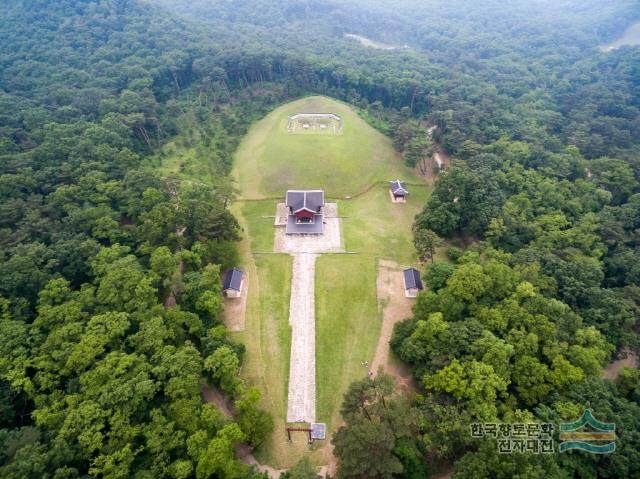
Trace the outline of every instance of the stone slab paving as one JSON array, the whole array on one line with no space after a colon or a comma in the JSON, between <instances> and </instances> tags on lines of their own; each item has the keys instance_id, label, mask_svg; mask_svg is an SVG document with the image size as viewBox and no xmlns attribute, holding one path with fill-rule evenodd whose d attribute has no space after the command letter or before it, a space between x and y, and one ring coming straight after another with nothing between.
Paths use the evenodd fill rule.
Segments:
<instances>
[{"instance_id":1,"label":"stone slab paving","mask_svg":"<svg viewBox=\"0 0 640 479\"><path fill-rule=\"evenodd\" d=\"M323 235L285 235L283 227L277 225L274 252L287 253L293 255L293 268L289 316L289 320L292 330L292 337L288 391L287 422L315 422L316 379L315 373L315 263L320 253L343 252L341 245L340 223L336 203L327 203L324 210L325 220ZM276 214L276 225L280 223L277 219L286 213L281 203Z\"/></svg>"},{"instance_id":2,"label":"stone slab paving","mask_svg":"<svg viewBox=\"0 0 640 479\"><path fill-rule=\"evenodd\" d=\"M315 262L318 255L311 253L299 253L294 255L289 320L292 330L292 336L287 416L287 422L315 422L315 398L316 394L315 379Z\"/></svg>"}]
</instances>

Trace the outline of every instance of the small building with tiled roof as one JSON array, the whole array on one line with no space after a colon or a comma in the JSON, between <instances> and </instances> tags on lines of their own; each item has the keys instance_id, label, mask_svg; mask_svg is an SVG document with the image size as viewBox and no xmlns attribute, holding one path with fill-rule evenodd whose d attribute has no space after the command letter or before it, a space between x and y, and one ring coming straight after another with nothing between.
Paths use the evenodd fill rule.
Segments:
<instances>
[{"instance_id":1,"label":"small building with tiled roof","mask_svg":"<svg viewBox=\"0 0 640 479\"><path fill-rule=\"evenodd\" d=\"M225 275L223 283L223 293L225 297L232 298L237 298L241 297L242 292L242 288L244 281L245 275L243 271L238 268L231 268Z\"/></svg>"},{"instance_id":2,"label":"small building with tiled roof","mask_svg":"<svg viewBox=\"0 0 640 479\"><path fill-rule=\"evenodd\" d=\"M423 286L420 275L420 273L417 269L413 268L408 268L403 271L405 288L405 296L411 298L415 298L419 292L424 289Z\"/></svg>"},{"instance_id":3,"label":"small building with tiled roof","mask_svg":"<svg viewBox=\"0 0 640 479\"><path fill-rule=\"evenodd\" d=\"M390 182L390 192L393 202L405 202L407 197L409 193L406 187L406 183L398 179Z\"/></svg>"},{"instance_id":4,"label":"small building with tiled roof","mask_svg":"<svg viewBox=\"0 0 640 479\"><path fill-rule=\"evenodd\" d=\"M286 230L286 234L323 234L323 208L325 205L323 190L290 190L286 192L285 206L288 210L288 214Z\"/></svg>"}]
</instances>

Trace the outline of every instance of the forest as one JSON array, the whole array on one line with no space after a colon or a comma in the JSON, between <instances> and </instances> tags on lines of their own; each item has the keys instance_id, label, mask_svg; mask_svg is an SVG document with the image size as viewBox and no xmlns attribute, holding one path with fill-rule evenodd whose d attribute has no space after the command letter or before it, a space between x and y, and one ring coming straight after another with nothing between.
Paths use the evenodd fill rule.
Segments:
<instances>
[{"instance_id":1,"label":"forest","mask_svg":"<svg viewBox=\"0 0 640 479\"><path fill-rule=\"evenodd\" d=\"M530 1L411 0L283 1L0 0L0 350L0 478L261 478L269 476L240 461L235 448L242 443L257 448L277 425L259 405L262 392L238 378L245 347L230 339L222 320L221 271L238 263L237 242L244 234L228 207L237 194L229 178L235 150L252 123L283 102L314 93L349 102L370 124L390 137L406 164L413 167L439 147L452 157L412 228L425 284L410 317L396 324L390 349L409 367L419 388L405 396L385 373L351 384L340 409L345 423L332 437L338 478L423 478L446 470L455 478L640 477L640 372L623 368L615 381L602 378L602 370L613 360L640 347L640 47L599 50L640 18L638 0ZM493 440L471 437L472 423L557 423L576 420L586 406L617 427L616 453L599 455L581 452L500 454ZM207 183L188 182L159 174L155 161L163 145L174 139L193 148L197 163L207 162ZM203 381L213 383L235 404L233 418L200 398ZM367 48L343 36L347 32L410 48L390 51ZM318 477L312 465L304 461L282 475L291 479ZM434 261L434 247L446 249L446 259ZM185 118L197 119L198 132L185 128Z\"/></svg>"}]
</instances>

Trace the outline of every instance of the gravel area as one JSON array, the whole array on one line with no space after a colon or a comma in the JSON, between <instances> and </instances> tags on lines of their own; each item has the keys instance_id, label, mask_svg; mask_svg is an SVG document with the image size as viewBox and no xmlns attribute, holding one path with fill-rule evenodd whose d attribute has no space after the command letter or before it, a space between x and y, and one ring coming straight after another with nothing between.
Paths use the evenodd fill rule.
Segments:
<instances>
[{"instance_id":1,"label":"gravel area","mask_svg":"<svg viewBox=\"0 0 640 479\"><path fill-rule=\"evenodd\" d=\"M324 209L324 232L320 235L286 235L284 226L276 226L275 233L274 252L287 253L318 253L343 252L341 245L340 220L338 217L338 209L336 203L326 203ZM275 224L286 224L286 210L283 203L279 203L277 207Z\"/></svg>"},{"instance_id":2,"label":"gravel area","mask_svg":"<svg viewBox=\"0 0 640 479\"><path fill-rule=\"evenodd\" d=\"M315 262L318 255L309 253L299 253L294 255L289 320L292 330L292 337L288 397L287 422L315 422L315 398L316 394L315 381Z\"/></svg>"}]
</instances>

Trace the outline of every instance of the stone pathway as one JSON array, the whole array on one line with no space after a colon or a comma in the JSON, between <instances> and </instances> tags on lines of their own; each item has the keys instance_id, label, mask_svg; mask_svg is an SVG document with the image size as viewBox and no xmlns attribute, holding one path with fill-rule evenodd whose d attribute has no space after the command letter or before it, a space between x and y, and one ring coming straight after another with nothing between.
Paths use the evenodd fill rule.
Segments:
<instances>
[{"instance_id":1,"label":"stone pathway","mask_svg":"<svg viewBox=\"0 0 640 479\"><path fill-rule=\"evenodd\" d=\"M338 216L338 208L336 203L326 203L324 209L324 230L322 235L286 235L283 225L287 213L284 203L279 203L276 211L274 252L288 253L294 256L289 317L292 334L288 391L287 422L292 423L303 422L310 423L315 422L315 401L316 397L315 378L315 262L320 253L343 252L341 245L340 220Z\"/></svg>"},{"instance_id":2,"label":"stone pathway","mask_svg":"<svg viewBox=\"0 0 640 479\"><path fill-rule=\"evenodd\" d=\"M292 330L292 337L288 397L287 422L315 422L315 398L316 394L315 383L315 262L318 254L308 253L298 253L294 255L289 320Z\"/></svg>"}]
</instances>

